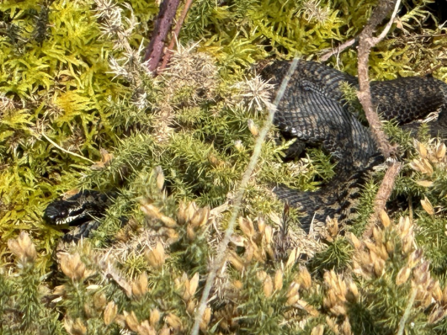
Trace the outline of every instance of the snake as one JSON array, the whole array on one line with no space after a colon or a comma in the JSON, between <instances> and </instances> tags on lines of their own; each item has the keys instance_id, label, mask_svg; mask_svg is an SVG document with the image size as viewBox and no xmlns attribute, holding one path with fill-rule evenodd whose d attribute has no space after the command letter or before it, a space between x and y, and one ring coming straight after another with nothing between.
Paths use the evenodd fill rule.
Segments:
<instances>
[{"instance_id":1,"label":"snake","mask_svg":"<svg viewBox=\"0 0 447 335\"><path fill-rule=\"evenodd\" d=\"M346 97L346 86L358 91L359 87L357 78L321 63L300 60L290 79L281 99L277 106L273 122L282 137L295 140L284 155L289 159L298 159L307 146L319 147L335 161L335 177L316 191L310 192L293 189L283 185L275 185L273 190L278 198L299 210L302 214L299 220L302 228L308 232L314 222L324 223L328 216L348 223L356 217L358 200L361 195L362 187L369 178L374 167L384 162L384 158L377 147L370 130L359 118ZM417 131L418 125L414 121L425 117L432 112L439 112L437 120L429 123L430 135L447 135L447 84L431 75L414 77L402 77L397 79L384 81L372 81L370 85L372 103L383 120L393 120L403 128L413 133ZM44 213L45 222L54 225L70 225L79 227L75 233L71 233L66 239L75 241L87 235L98 226L98 221L104 214L114 197L91 190L85 190L65 200L56 200L49 204ZM261 76L278 87L284 79L290 66L289 61L276 61L262 69Z\"/></svg>"},{"instance_id":2,"label":"snake","mask_svg":"<svg viewBox=\"0 0 447 335\"><path fill-rule=\"evenodd\" d=\"M357 78L320 63L300 60L290 79L277 108L273 121L284 138L297 140L285 155L297 158L306 146L318 146L337 163L334 169L335 177L315 192L304 192L279 185L274 188L277 197L303 212L300 221L302 228L308 232L313 223L319 222L324 224L328 216L347 223L352 222L358 216L357 206L364 183L368 180L374 167L385 161L376 144L369 127L364 125L352 109L346 97L346 85L358 92L359 86ZM420 124L413 122L435 112L439 113L437 120L428 123L430 135L444 137L447 133L447 84L431 75L415 77L403 77L392 80L371 82L370 87L372 102L378 114L385 120L393 120L404 129L415 135ZM290 66L289 62L281 61L267 66L264 70L263 76L278 86L283 80Z\"/></svg>"}]
</instances>

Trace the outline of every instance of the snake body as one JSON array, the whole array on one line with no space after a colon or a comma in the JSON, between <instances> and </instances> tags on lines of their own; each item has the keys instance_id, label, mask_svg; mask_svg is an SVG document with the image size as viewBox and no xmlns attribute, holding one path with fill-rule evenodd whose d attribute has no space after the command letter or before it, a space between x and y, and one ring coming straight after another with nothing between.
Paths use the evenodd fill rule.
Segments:
<instances>
[{"instance_id":1,"label":"snake body","mask_svg":"<svg viewBox=\"0 0 447 335\"><path fill-rule=\"evenodd\" d=\"M350 220L356 212L356 201L359 197L361 188L374 166L384 161L372 137L369 129L362 124L351 110L346 100L342 87L344 83L358 90L358 83L356 78L319 63L307 61L299 61L275 113L274 123L284 137L288 139L295 138L296 142L288 149L287 155L292 158L298 156L306 145L319 146L338 162L335 168L335 177L326 185L314 192L304 192L277 185L274 190L276 196L303 211L303 216L300 220L302 227L308 231L313 221L324 222L328 216L340 220ZM447 129L447 84L430 76L410 77L371 83L372 101L378 112L385 120L395 119L402 127L412 131L417 127L409 122L422 118L432 112L440 110L438 120L430 125L432 135L444 134ZM51 224L61 224L80 225L80 229L68 239L75 240L87 235L97 224L97 219L103 215L111 200L109 196L93 191L84 191L66 200L58 200L50 203L45 212L45 220ZM279 86L288 70L290 63L283 61L267 66L263 71L263 76Z\"/></svg>"},{"instance_id":2,"label":"snake body","mask_svg":"<svg viewBox=\"0 0 447 335\"><path fill-rule=\"evenodd\" d=\"M300 221L304 230L309 230L312 221L324 222L328 216L342 220L351 219L356 212L355 201L360 195L360 189L373 167L384 161L373 139L370 130L362 124L350 110L342 88L343 82L358 90L358 83L356 78L319 63L307 61L300 61L290 80L275 114L274 123L284 137L298 139L291 151L293 155L298 155L300 150L306 145L318 145L336 160L335 176L328 185L324 186L315 192L302 192L278 185L274 190L279 198L300 209L304 214ZM447 84L431 76L401 78L393 80L371 82L371 96L378 113L386 120L394 120L408 130L412 130L415 126L409 122L422 118L432 112L441 110L437 122L430 125L432 135L445 131L447 124ZM283 79L289 67L289 62L277 62L265 68L264 76L279 85Z\"/></svg>"}]
</instances>

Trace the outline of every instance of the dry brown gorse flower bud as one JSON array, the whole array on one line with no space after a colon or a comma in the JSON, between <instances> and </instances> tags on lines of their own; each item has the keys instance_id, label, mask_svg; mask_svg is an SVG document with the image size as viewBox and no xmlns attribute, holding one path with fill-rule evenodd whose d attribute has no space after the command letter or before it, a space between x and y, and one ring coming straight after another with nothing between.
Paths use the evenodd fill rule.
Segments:
<instances>
[{"instance_id":1,"label":"dry brown gorse flower bud","mask_svg":"<svg viewBox=\"0 0 447 335\"><path fill-rule=\"evenodd\" d=\"M35 247L31 240L27 232L22 231L17 239L12 239L8 240L8 246L11 251L21 262L26 263L33 263L36 259L37 255Z\"/></svg>"},{"instance_id":2,"label":"dry brown gorse flower bud","mask_svg":"<svg viewBox=\"0 0 447 335\"><path fill-rule=\"evenodd\" d=\"M166 257L165 255L165 251L161 243L157 242L156 246L153 250L146 251L145 256L149 264L153 267L157 269L161 268L165 262Z\"/></svg>"},{"instance_id":3,"label":"dry brown gorse flower bud","mask_svg":"<svg viewBox=\"0 0 447 335\"><path fill-rule=\"evenodd\" d=\"M60 265L62 270L65 275L74 281L79 281L86 278L89 274L84 263L81 260L79 253L75 253L74 255L64 254L60 254L59 257Z\"/></svg>"},{"instance_id":4,"label":"dry brown gorse flower bud","mask_svg":"<svg viewBox=\"0 0 447 335\"><path fill-rule=\"evenodd\" d=\"M64 327L69 334L72 335L83 335L87 334L87 328L79 317L77 319L73 321L73 320L69 318L65 318L64 321Z\"/></svg>"},{"instance_id":5,"label":"dry brown gorse flower bud","mask_svg":"<svg viewBox=\"0 0 447 335\"><path fill-rule=\"evenodd\" d=\"M103 317L105 325L107 326L113 323L116 317L118 309L117 305L112 301L108 303L104 311L104 313Z\"/></svg>"}]
</instances>

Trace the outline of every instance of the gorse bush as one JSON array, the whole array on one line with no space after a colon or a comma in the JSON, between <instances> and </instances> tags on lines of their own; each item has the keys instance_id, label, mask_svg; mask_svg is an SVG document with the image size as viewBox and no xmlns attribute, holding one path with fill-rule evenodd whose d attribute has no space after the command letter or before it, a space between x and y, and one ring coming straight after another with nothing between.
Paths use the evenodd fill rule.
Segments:
<instances>
[{"instance_id":1,"label":"gorse bush","mask_svg":"<svg viewBox=\"0 0 447 335\"><path fill-rule=\"evenodd\" d=\"M318 1L240 0L223 3L206 0L193 1L167 69L155 77L142 59L160 5L154 1L16 1L10 0L0 3L0 333L5 334L179 334L191 332L208 273L229 222L237 188L251 156L275 88L258 77L257 65L267 59L290 59L296 56L316 60L338 44L358 36L377 1ZM401 146L405 165L397 181L388 215L382 212L380 227L376 227L371 238L362 237L382 173L378 171L364 187L358 208L359 218L351 227L330 219L307 235L299 228L300 213L277 200L271 190L276 182L305 191L315 190L333 177L334 161L317 148L307 149L305 157L286 162L281 158L292 142L278 138L275 128L270 130L243 199L238 225L225 252L225 262L213 282L200 327L202 334L397 334L442 334L445 330L446 285L445 168L445 145L421 133L417 142L391 122L384 125L391 138ZM387 38L373 49L370 58L371 78L378 80L430 73L445 80L447 68L441 67L447 41L444 28L427 6L432 0L405 1ZM116 193L115 201L90 237L74 245L59 240L68 227L58 229L45 223L42 218L46 205L62 194L73 194L82 188ZM355 46L329 59L332 66L355 75L357 63Z\"/></svg>"}]
</instances>

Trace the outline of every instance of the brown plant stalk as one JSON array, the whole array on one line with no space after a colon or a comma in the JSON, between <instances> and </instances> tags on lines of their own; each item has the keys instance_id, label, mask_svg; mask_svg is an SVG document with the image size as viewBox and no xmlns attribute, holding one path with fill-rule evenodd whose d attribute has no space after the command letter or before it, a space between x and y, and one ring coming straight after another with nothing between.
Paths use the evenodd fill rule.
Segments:
<instances>
[{"instance_id":1,"label":"brown plant stalk","mask_svg":"<svg viewBox=\"0 0 447 335\"><path fill-rule=\"evenodd\" d=\"M178 37L182 26L190 7L192 3L192 0L187 0L184 7L180 17L176 24L170 43L163 58L162 64L161 65L159 69L159 71L163 71L166 67L171 57L175 42L178 41Z\"/></svg>"},{"instance_id":2,"label":"brown plant stalk","mask_svg":"<svg viewBox=\"0 0 447 335\"><path fill-rule=\"evenodd\" d=\"M180 0L164 0L161 5L158 16L156 20L153 32L151 37L150 42L146 49L144 61L148 61L148 67L151 72L155 72L162 56L166 38L171 26L179 5Z\"/></svg>"},{"instance_id":3,"label":"brown plant stalk","mask_svg":"<svg viewBox=\"0 0 447 335\"><path fill-rule=\"evenodd\" d=\"M371 130L374 139L383 156L387 159L393 156L397 147L391 146L385 133L384 133L380 119L376 112L372 102L368 72L368 62L371 49L385 37L391 27L398 10L400 4L400 0L381 0L373 11L371 17L359 37L358 66L359 89L358 96L363 108ZM370 235L373 227L376 223L380 212L384 209L387 201L394 187L394 183L402 164L398 162L393 162L389 167L381 184L374 202L374 212L371 217L367 228L364 234L366 236ZM378 25L384 20L394 6L394 9L391 18L382 32L378 37L374 37L373 34Z\"/></svg>"}]
</instances>

